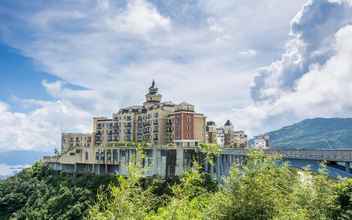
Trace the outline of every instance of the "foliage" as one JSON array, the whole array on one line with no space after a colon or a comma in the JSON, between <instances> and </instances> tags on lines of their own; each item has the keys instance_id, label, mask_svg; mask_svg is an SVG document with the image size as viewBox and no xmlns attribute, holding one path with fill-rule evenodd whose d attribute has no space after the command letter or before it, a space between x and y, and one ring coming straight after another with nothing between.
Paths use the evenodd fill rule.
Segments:
<instances>
[{"instance_id":1,"label":"foliage","mask_svg":"<svg viewBox=\"0 0 352 220\"><path fill-rule=\"evenodd\" d=\"M138 145L144 148L145 147L147 147L151 144L144 142L126 142L120 141L118 142L112 142L108 144L106 144L106 147L136 147Z\"/></svg>"},{"instance_id":2,"label":"foliage","mask_svg":"<svg viewBox=\"0 0 352 220\"><path fill-rule=\"evenodd\" d=\"M348 179L346 180L341 182L336 185L337 199L336 199L338 207L335 211L334 216L335 219L341 219L345 220L352 219L352 179Z\"/></svg>"},{"instance_id":3,"label":"foliage","mask_svg":"<svg viewBox=\"0 0 352 220\"><path fill-rule=\"evenodd\" d=\"M241 169L233 167L230 175L219 188L208 189L206 181L206 175L201 172L200 166L196 165L184 174L179 183L170 186L171 192L162 201L152 203L157 199L155 194L151 193L150 188L144 189L138 185L135 178L124 179L126 185L110 189L114 193L119 192L111 199L104 199L104 203L98 202L91 212L91 219L95 219L103 213L116 213L120 215L105 215L103 219L181 219L273 219L277 220L286 219L344 219L340 216L346 216L348 212L342 214L341 209L350 209L351 204L350 197L352 182L338 182L327 178L323 166L320 174L314 175L306 171L299 171L288 168L287 164L277 164L276 157L272 158L265 156L262 152L252 151L247 162ZM103 211L95 207L104 207Z\"/></svg>"},{"instance_id":4,"label":"foliage","mask_svg":"<svg viewBox=\"0 0 352 220\"><path fill-rule=\"evenodd\" d=\"M249 155L249 159L246 165L240 170L234 166L222 189L218 192L214 198L216 205L213 219L330 219L334 205L335 198L334 191L334 182L330 180L324 175L312 175L307 172L293 170L288 168L287 164L279 165L272 158L268 158L261 152L254 151Z\"/></svg>"},{"instance_id":5,"label":"foliage","mask_svg":"<svg viewBox=\"0 0 352 220\"><path fill-rule=\"evenodd\" d=\"M97 203L91 208L88 219L104 219L108 220L113 219L144 219L148 212L152 211L157 198L152 195L152 188L143 189L141 182L142 174L141 170L132 164L131 164L129 168L129 175L127 179L121 176L118 179L119 185L109 185L110 192L100 192L98 195Z\"/></svg>"},{"instance_id":6,"label":"foliage","mask_svg":"<svg viewBox=\"0 0 352 220\"><path fill-rule=\"evenodd\" d=\"M15 219L81 219L87 214L88 208L95 200L97 189L100 187L106 186L112 181L116 182L114 178L98 176L75 176L63 174L59 174L48 169L40 163L36 163L32 167L25 169L14 177L11 177L0 183L0 219L6 219L11 217Z\"/></svg>"},{"instance_id":7,"label":"foliage","mask_svg":"<svg viewBox=\"0 0 352 220\"><path fill-rule=\"evenodd\" d=\"M202 143L201 145L200 143L200 147L203 152L205 152L206 158L207 161L211 164L213 164L215 157L219 155L221 153L221 149L219 145L217 144L206 144Z\"/></svg>"},{"instance_id":8,"label":"foliage","mask_svg":"<svg viewBox=\"0 0 352 220\"><path fill-rule=\"evenodd\" d=\"M200 172L201 168L199 165L195 164L193 168L185 173L181 179L181 183L171 186L172 193L168 200L168 203L164 206L160 207L156 212L149 213L146 218L155 220L160 219L160 220L167 219L206 219L206 214L205 210L210 205L208 204L211 200L210 197L212 193L209 188L206 187L206 176Z\"/></svg>"}]
</instances>

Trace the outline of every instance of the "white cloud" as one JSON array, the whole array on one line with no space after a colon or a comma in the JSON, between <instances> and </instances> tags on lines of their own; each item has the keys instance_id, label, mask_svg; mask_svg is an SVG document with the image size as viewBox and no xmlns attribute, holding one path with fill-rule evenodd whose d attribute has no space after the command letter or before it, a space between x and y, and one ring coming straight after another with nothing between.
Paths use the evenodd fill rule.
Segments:
<instances>
[{"instance_id":1,"label":"white cloud","mask_svg":"<svg viewBox=\"0 0 352 220\"><path fill-rule=\"evenodd\" d=\"M291 36L294 38L288 42L286 52L282 55L281 59L275 62L270 66L261 70L255 80L255 84L252 88L252 96L255 101L266 100L270 99L272 101L279 98L287 92L292 91L295 85L296 81L309 71L312 65L316 64L321 65L325 63L336 52L334 47L335 37L335 33L341 28L352 23L352 9L350 0L333 1L325 0L317 0L313 1L308 1L302 9L297 14L291 22Z\"/></svg>"},{"instance_id":2,"label":"white cloud","mask_svg":"<svg viewBox=\"0 0 352 220\"><path fill-rule=\"evenodd\" d=\"M8 177L14 175L19 172L23 169L29 167L29 165L14 165L0 164L0 180Z\"/></svg>"},{"instance_id":3,"label":"white cloud","mask_svg":"<svg viewBox=\"0 0 352 220\"><path fill-rule=\"evenodd\" d=\"M250 50L240 51L239 54L245 57L252 57L257 55L257 51L252 49L248 49Z\"/></svg>"},{"instance_id":4,"label":"white cloud","mask_svg":"<svg viewBox=\"0 0 352 220\"><path fill-rule=\"evenodd\" d=\"M252 89L253 104L244 108L235 110L234 114L243 126L253 131L261 132L286 125L306 118L319 117L352 117L352 106L348 98L352 96L351 84L352 78L352 65L350 61L352 57L352 25L351 2L346 0L334 1L318 0L320 1L309 1L293 20L291 34L294 38L288 42L286 51L279 60L260 70L259 75L255 80ZM246 118L252 120L242 120Z\"/></svg>"},{"instance_id":5,"label":"white cloud","mask_svg":"<svg viewBox=\"0 0 352 220\"><path fill-rule=\"evenodd\" d=\"M22 102L35 106L34 110L28 113L11 112L8 107L0 107L0 111L7 115L0 120L9 121L0 137L0 148L14 147L43 148L59 144L60 130L90 130L90 116L103 114L108 115L122 106L143 102L145 90L152 79L156 79L165 100L186 101L192 102L211 119L221 123L228 118L232 119L238 129L249 128L253 123L252 118L247 118L245 123L243 115L265 118L266 111L252 107L249 89L256 69L272 60L278 55L287 39L291 20L305 0L291 1L270 0L263 2L242 0L238 1L185 1L177 0L161 1L133 0L123 4L119 1L98 0L94 1L65 2L60 4L49 4L27 13L14 13L21 22L14 24L2 24L7 30L5 36L8 43L33 60L42 70L59 78L56 82L43 81L43 86L56 101L26 100ZM28 31L30 37L20 38L18 30ZM246 107L253 110L242 112L242 116L232 112L233 108L237 112ZM16 131L7 129L10 123L18 123ZM69 85L76 85L87 89L73 89Z\"/></svg>"},{"instance_id":6,"label":"white cloud","mask_svg":"<svg viewBox=\"0 0 352 220\"><path fill-rule=\"evenodd\" d=\"M136 34L145 34L158 29L161 30L167 30L171 28L170 20L166 17L161 16L157 10L150 4L144 0L130 0L127 6L127 10L119 15L108 18L107 21L108 25L114 30L119 31L125 31L129 33Z\"/></svg>"},{"instance_id":7,"label":"white cloud","mask_svg":"<svg viewBox=\"0 0 352 220\"><path fill-rule=\"evenodd\" d=\"M31 100L23 100L27 104L36 106L36 109L28 113L24 113L14 112L7 108L0 108L0 120L2 125L0 128L0 145L2 149L10 150L19 149L31 149L46 150L60 147L60 133L62 130L73 131L86 131L90 124L91 116L89 113L78 109L70 103L66 103L62 101L50 102ZM0 101L0 106L4 106L6 105Z\"/></svg>"},{"instance_id":8,"label":"white cloud","mask_svg":"<svg viewBox=\"0 0 352 220\"><path fill-rule=\"evenodd\" d=\"M3 177L6 177L12 175L14 173L10 166L4 164L0 164L0 180L2 176Z\"/></svg>"},{"instance_id":9,"label":"white cloud","mask_svg":"<svg viewBox=\"0 0 352 220\"><path fill-rule=\"evenodd\" d=\"M53 97L59 100L64 101L71 104L81 111L88 111L92 114L97 115L105 115L114 111L114 109L118 107L118 103L112 99L113 98L93 90L85 89L69 89L67 83L60 81L56 81L50 83L44 80L42 84L49 94Z\"/></svg>"}]
</instances>

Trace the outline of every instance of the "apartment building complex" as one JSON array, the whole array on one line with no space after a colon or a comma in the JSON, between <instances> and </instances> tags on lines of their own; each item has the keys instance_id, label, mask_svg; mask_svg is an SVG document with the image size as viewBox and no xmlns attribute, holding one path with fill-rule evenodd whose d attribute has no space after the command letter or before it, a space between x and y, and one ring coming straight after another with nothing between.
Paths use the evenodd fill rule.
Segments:
<instances>
[{"instance_id":1,"label":"apartment building complex","mask_svg":"<svg viewBox=\"0 0 352 220\"><path fill-rule=\"evenodd\" d=\"M194 105L184 102L177 104L170 102L162 102L162 97L153 81L145 96L145 102L141 105L130 106L121 109L117 112L113 113L111 118L105 117L93 117L92 133L83 134L81 133L62 133L62 142L61 153L64 154L63 160L69 162L80 161L84 163L93 163L106 161L108 159L114 158L114 148L131 145L131 143L143 143L155 147L191 148L197 146L201 143L215 143L220 145L220 147L240 147L242 148L247 146L247 137L243 131L234 131L231 121L227 121L223 127L217 128L215 122L207 121L204 115L195 111Z\"/></svg>"}]
</instances>

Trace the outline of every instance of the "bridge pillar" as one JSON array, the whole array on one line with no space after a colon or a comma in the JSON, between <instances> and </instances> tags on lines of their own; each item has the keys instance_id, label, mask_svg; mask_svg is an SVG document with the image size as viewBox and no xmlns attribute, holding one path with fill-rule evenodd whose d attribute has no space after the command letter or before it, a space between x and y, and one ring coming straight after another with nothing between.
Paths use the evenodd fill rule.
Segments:
<instances>
[{"instance_id":1,"label":"bridge pillar","mask_svg":"<svg viewBox=\"0 0 352 220\"><path fill-rule=\"evenodd\" d=\"M351 173L351 163L349 162L345 162L345 171Z\"/></svg>"},{"instance_id":2,"label":"bridge pillar","mask_svg":"<svg viewBox=\"0 0 352 220\"><path fill-rule=\"evenodd\" d=\"M215 167L216 165L215 171L216 169L215 174L218 181L221 179L220 170L221 156L221 154L217 156L216 162Z\"/></svg>"},{"instance_id":3,"label":"bridge pillar","mask_svg":"<svg viewBox=\"0 0 352 220\"><path fill-rule=\"evenodd\" d=\"M177 148L176 153L176 166L175 173L177 176L181 175L184 171L184 163L183 165L184 157L184 150L181 146L180 148Z\"/></svg>"}]
</instances>

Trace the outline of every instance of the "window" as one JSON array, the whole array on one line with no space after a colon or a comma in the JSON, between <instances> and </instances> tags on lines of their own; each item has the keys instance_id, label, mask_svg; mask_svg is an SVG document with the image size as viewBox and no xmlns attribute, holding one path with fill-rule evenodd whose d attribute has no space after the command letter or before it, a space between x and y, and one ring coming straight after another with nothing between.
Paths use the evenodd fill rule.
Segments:
<instances>
[{"instance_id":1,"label":"window","mask_svg":"<svg viewBox=\"0 0 352 220\"><path fill-rule=\"evenodd\" d=\"M118 153L117 149L113 149L113 161L118 161Z\"/></svg>"},{"instance_id":2,"label":"window","mask_svg":"<svg viewBox=\"0 0 352 220\"><path fill-rule=\"evenodd\" d=\"M105 159L105 152L103 150L100 154L100 159L104 161Z\"/></svg>"},{"instance_id":3,"label":"window","mask_svg":"<svg viewBox=\"0 0 352 220\"><path fill-rule=\"evenodd\" d=\"M86 153L85 151L85 160L88 160L89 159L88 155L89 156L87 151Z\"/></svg>"},{"instance_id":4,"label":"window","mask_svg":"<svg viewBox=\"0 0 352 220\"><path fill-rule=\"evenodd\" d=\"M111 161L111 150L107 150L107 160L110 161Z\"/></svg>"}]
</instances>

